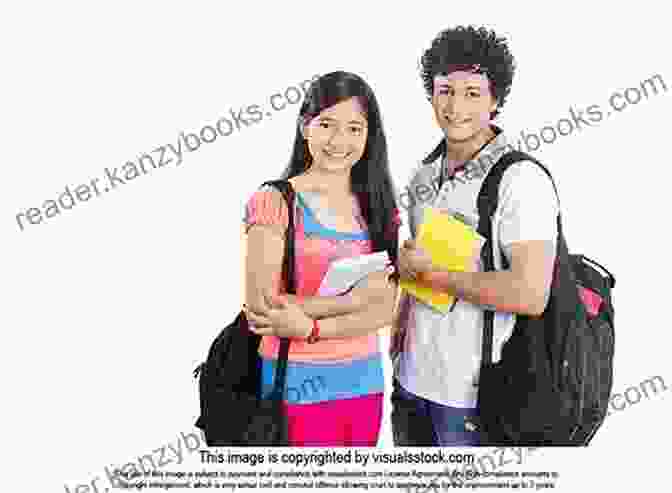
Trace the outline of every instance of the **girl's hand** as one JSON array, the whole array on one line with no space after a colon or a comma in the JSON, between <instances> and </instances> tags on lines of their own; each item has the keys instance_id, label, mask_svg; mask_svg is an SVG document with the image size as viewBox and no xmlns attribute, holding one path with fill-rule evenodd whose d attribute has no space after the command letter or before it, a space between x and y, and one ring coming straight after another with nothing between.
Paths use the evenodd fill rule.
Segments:
<instances>
[{"instance_id":1,"label":"girl's hand","mask_svg":"<svg viewBox=\"0 0 672 493\"><path fill-rule=\"evenodd\" d=\"M251 325L250 330L256 334L261 335L274 335L279 337L294 338L307 338L311 333L313 326L313 320L306 315L297 304L281 296L272 296L265 294L264 296L265 306L259 311L253 311L247 307L244 308L246 316Z\"/></svg>"}]
</instances>

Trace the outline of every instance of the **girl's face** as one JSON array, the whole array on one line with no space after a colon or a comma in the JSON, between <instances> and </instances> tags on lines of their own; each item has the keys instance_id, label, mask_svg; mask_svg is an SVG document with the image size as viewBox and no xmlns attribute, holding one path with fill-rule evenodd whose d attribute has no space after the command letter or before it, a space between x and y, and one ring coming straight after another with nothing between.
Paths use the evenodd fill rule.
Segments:
<instances>
[{"instance_id":1,"label":"girl's face","mask_svg":"<svg viewBox=\"0 0 672 493\"><path fill-rule=\"evenodd\" d=\"M496 108L496 101L489 88L488 80L485 75L464 71L456 71L446 75L437 75L434 79L434 91L432 100L436 121L442 129L448 141L457 142L468 141L489 127L490 115Z\"/></svg>"},{"instance_id":2,"label":"girl's face","mask_svg":"<svg viewBox=\"0 0 672 493\"><path fill-rule=\"evenodd\" d=\"M356 98L351 98L323 110L303 127L303 134L307 142L313 161L312 167L326 171L341 171L350 170L364 154L367 140L367 118L362 107Z\"/></svg>"}]
</instances>

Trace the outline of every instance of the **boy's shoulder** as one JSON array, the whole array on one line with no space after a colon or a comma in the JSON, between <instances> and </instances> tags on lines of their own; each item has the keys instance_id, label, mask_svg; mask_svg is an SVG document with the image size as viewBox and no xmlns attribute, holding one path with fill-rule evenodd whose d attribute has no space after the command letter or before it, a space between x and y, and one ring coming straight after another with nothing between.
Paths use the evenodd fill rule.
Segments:
<instances>
[{"instance_id":1,"label":"boy's shoulder","mask_svg":"<svg viewBox=\"0 0 672 493\"><path fill-rule=\"evenodd\" d=\"M412 167L408 182L412 183L428 181L432 181L440 173L441 163L441 158L439 157L432 161L428 162L424 159L419 161Z\"/></svg>"}]
</instances>

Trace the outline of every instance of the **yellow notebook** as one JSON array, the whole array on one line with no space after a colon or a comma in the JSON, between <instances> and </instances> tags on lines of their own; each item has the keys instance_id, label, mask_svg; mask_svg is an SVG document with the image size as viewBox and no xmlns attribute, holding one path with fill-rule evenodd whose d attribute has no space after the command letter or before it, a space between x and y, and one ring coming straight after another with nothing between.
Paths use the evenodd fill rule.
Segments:
<instances>
[{"instance_id":1,"label":"yellow notebook","mask_svg":"<svg viewBox=\"0 0 672 493\"><path fill-rule=\"evenodd\" d=\"M424 212L424 221L420 226L416 240L418 245L428 252L434 264L442 270L461 271L473 271L474 258L485 241L473 227L462 222L446 212L442 212L428 206ZM448 293L435 291L414 281L402 280L400 284L401 288L435 309L445 313L449 310L454 300L454 296Z\"/></svg>"}]
</instances>

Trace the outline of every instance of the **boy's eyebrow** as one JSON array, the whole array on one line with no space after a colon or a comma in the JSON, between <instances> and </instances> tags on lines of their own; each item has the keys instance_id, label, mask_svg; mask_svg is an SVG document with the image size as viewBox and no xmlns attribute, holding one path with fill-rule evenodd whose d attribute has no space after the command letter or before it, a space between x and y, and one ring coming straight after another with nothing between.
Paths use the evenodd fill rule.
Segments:
<instances>
[{"instance_id":1,"label":"boy's eyebrow","mask_svg":"<svg viewBox=\"0 0 672 493\"><path fill-rule=\"evenodd\" d=\"M437 82L437 87L452 87L451 82L447 81ZM483 88L479 85L475 84L472 84L465 86L465 89L477 89L479 90Z\"/></svg>"}]
</instances>

